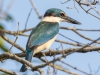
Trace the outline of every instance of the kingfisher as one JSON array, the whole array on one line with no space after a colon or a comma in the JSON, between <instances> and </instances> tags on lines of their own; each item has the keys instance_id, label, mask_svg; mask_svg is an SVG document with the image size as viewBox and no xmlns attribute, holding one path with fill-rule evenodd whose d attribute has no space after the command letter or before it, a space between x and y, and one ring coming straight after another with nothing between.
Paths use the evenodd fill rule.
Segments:
<instances>
[{"instance_id":1,"label":"kingfisher","mask_svg":"<svg viewBox=\"0 0 100 75\"><path fill-rule=\"evenodd\" d=\"M59 26L60 22L66 22L74 24L78 24L80 25L81 23L67 16L65 12L60 9L56 8L51 8L49 9L48 9L44 15L43 19L39 23L31 32L29 36L28 41L26 47L26 57L25 59L30 62L31 62L32 58L32 56L33 56L37 53L38 53L43 50L48 50L52 44L55 40L59 31L60 27ZM20 70L20 72L25 72L27 69L25 65L26 64L23 64Z\"/></svg>"}]
</instances>

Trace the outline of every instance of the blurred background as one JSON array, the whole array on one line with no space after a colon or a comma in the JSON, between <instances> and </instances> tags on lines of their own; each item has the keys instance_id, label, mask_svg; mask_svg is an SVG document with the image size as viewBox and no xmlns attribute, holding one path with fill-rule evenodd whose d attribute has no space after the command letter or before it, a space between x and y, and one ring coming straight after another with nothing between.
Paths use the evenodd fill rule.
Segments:
<instances>
[{"instance_id":1,"label":"blurred background","mask_svg":"<svg viewBox=\"0 0 100 75\"><path fill-rule=\"evenodd\" d=\"M32 8L32 11L29 17L27 24L27 28L32 28L34 27L41 21L33 8L33 7L30 2L30 0L0 0L0 28L11 31L17 31L18 29L18 21L19 23L19 30L23 30L25 28L25 24L29 14L29 13ZM66 2L66 0L33 0L34 3L40 15L43 16L46 10L50 8L57 8L61 9L66 12L67 15L72 18L82 23L82 25L76 25L68 23L61 23L60 26L64 26L72 28L75 27L75 28L88 29L100 29L100 20L83 11L83 9L76 3L75 2L75 6L77 9L74 8L74 2L75 1L71 0L68 2L63 4L60 2ZM96 75L100 75L100 63L99 56L100 58L100 53L96 51L92 52L82 53L74 53L62 59L62 60L79 69L88 73L90 73ZM9 70L15 72L20 75L37 75L39 74L37 71L33 72L32 73L29 69L27 72L23 73L19 72L20 68L21 68L22 64L14 60L8 59L1 62L0 63L0 68L5 68L3 69ZM83 44L91 43L92 42L81 37L74 32L70 30L66 30L60 29L60 33L64 35L69 38L82 43ZM0 54L1 54L8 51L12 45L5 41L0 37ZM99 37L100 37L99 32L100 34L99 30L98 32L84 31L80 31L78 32L86 36L95 40L96 39ZM28 38L27 36L18 36L16 43L17 44L25 49ZM84 75L83 73L76 70L65 65L60 62L56 62L56 64L62 66L62 67L71 71L77 73ZM62 49L61 44L56 42L51 46L51 50L52 49L56 50L56 48ZM34 65L38 65L44 62L41 61L37 58L33 58L32 62ZM74 46L62 43L63 49L72 48L77 48L77 46ZM62 41L72 42L72 41L65 38L59 35L58 35L57 39L64 40ZM15 36L7 34L5 34L8 38L14 42L14 41L16 38ZM20 53L23 52L14 47L11 50L12 53ZM57 75L62 75L60 74L66 75L67 73L57 70ZM45 72L45 75L47 75L48 66L41 69ZM97 13L93 10L90 10L91 13L96 15L100 17L100 15L96 14ZM98 11L100 11L100 4L98 4L95 6ZM54 59L54 57L52 56L50 57L46 57L50 60ZM51 66L50 69L51 75L53 74L53 70ZM9 75L2 72L0 72L0 75ZM88 10L89 8L90 7L84 6L84 8ZM24 34L29 34L30 32L31 31L27 32ZM100 45L94 44L92 45L100 46Z\"/></svg>"}]
</instances>

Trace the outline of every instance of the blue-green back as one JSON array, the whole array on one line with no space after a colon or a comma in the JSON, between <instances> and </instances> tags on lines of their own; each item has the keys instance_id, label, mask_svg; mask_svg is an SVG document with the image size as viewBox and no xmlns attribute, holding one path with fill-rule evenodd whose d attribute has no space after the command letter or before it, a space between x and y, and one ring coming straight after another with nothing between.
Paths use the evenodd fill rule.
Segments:
<instances>
[{"instance_id":1,"label":"blue-green back","mask_svg":"<svg viewBox=\"0 0 100 75\"><path fill-rule=\"evenodd\" d=\"M53 22L41 22L34 28L36 29L33 29L30 35L27 43L27 47L30 48L41 45L45 43L51 39L55 36L56 36L59 30L59 23L55 22L51 23Z\"/></svg>"}]
</instances>

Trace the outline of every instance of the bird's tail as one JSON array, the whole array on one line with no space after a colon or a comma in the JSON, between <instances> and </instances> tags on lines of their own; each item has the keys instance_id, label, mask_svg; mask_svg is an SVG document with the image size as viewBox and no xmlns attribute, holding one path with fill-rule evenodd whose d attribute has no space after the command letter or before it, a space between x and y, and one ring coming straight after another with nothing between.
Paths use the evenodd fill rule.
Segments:
<instances>
[{"instance_id":1,"label":"bird's tail","mask_svg":"<svg viewBox=\"0 0 100 75\"><path fill-rule=\"evenodd\" d=\"M25 50L27 51L26 54L26 58L25 59L30 62L31 62L34 50L31 51L29 48ZM20 70L20 72L25 72L27 69L25 65L26 64L23 64Z\"/></svg>"}]
</instances>

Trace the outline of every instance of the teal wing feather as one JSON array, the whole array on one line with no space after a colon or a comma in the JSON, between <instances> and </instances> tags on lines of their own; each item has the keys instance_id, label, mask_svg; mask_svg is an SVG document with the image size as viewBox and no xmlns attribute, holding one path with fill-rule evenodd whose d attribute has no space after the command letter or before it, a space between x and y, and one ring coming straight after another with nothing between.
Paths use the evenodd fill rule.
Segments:
<instances>
[{"instance_id":1,"label":"teal wing feather","mask_svg":"<svg viewBox=\"0 0 100 75\"><path fill-rule=\"evenodd\" d=\"M55 22L54 23L50 22L40 22L32 31L30 35L28 40L27 47L29 48L41 45L45 43L51 39L55 36L56 36L59 30L59 23Z\"/></svg>"},{"instance_id":2,"label":"teal wing feather","mask_svg":"<svg viewBox=\"0 0 100 75\"><path fill-rule=\"evenodd\" d=\"M32 57L34 50L34 49L32 50L29 48L33 48L37 46L41 45L45 43L51 39L56 36L59 30L59 24L57 22L53 23L48 22L50 23L46 22L40 22L32 31L29 37L26 48L26 60L30 61L31 62ZM27 69L24 63L20 70L21 72L25 72Z\"/></svg>"}]
</instances>

